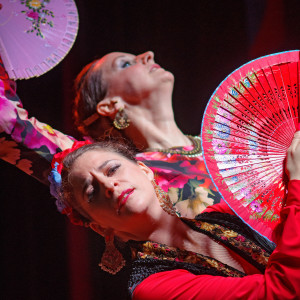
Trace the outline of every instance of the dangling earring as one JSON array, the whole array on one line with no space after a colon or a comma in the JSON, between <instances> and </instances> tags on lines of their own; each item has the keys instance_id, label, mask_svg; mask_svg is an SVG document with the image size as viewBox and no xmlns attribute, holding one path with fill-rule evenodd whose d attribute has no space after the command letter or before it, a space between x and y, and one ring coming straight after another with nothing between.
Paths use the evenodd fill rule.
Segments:
<instances>
[{"instance_id":1,"label":"dangling earring","mask_svg":"<svg viewBox=\"0 0 300 300\"><path fill-rule=\"evenodd\" d=\"M158 185L154 179L150 181L151 182L153 186L157 197L159 201L161 207L169 214L173 216L179 216L179 215L170 198L168 194Z\"/></svg>"},{"instance_id":2,"label":"dangling earring","mask_svg":"<svg viewBox=\"0 0 300 300\"><path fill-rule=\"evenodd\" d=\"M128 117L123 108L120 108L116 114L113 123L114 127L120 130L124 130L126 128L130 125L130 121Z\"/></svg>"},{"instance_id":3,"label":"dangling earring","mask_svg":"<svg viewBox=\"0 0 300 300\"><path fill-rule=\"evenodd\" d=\"M125 265L125 261L122 255L116 247L115 248L114 241L114 236L113 234L109 234L105 236L105 250L102 256L101 261L99 264L102 270L114 275L122 269Z\"/></svg>"}]
</instances>

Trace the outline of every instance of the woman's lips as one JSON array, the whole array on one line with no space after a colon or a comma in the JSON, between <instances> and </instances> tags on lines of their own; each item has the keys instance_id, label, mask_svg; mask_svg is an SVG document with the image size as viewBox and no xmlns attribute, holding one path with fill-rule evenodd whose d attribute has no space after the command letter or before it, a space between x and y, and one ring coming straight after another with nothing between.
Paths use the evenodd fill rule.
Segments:
<instances>
[{"instance_id":1,"label":"woman's lips","mask_svg":"<svg viewBox=\"0 0 300 300\"><path fill-rule=\"evenodd\" d=\"M118 214L123 206L124 206L128 199L131 194L133 193L134 189L133 187L132 189L128 189L122 192L120 196L118 198L118 206L117 208Z\"/></svg>"},{"instance_id":2,"label":"woman's lips","mask_svg":"<svg viewBox=\"0 0 300 300\"><path fill-rule=\"evenodd\" d=\"M161 65L155 64L153 64L150 69L150 72L154 71L154 70L162 68L159 66Z\"/></svg>"}]
</instances>

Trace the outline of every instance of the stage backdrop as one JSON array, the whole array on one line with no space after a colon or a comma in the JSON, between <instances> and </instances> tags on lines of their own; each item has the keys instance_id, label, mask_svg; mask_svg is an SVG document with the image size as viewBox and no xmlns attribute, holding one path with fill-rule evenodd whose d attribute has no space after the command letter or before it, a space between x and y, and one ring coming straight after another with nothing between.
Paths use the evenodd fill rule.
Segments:
<instances>
[{"instance_id":1,"label":"stage backdrop","mask_svg":"<svg viewBox=\"0 0 300 300\"><path fill-rule=\"evenodd\" d=\"M77 0L80 22L78 37L73 48L64 61L46 74L38 78L18 82L18 93L30 115L50 124L55 128L74 136L79 137L72 124L72 116L71 105L73 97L72 87L75 76L85 64L111 51L122 51L137 54L150 50L154 51L156 61L163 67L175 74L174 105L175 117L180 128L187 134L199 134L202 115L209 97L217 86L228 74L241 65L254 58L279 51L299 49L300 45L299 1L267 0L231 0L221 1L213 0L181 1L179 5L174 1L165 0L139 1L111 0L107 1L91 0ZM97 266L103 250L102 239L95 234L70 225L56 210L53 198L49 197L48 188L1 160L1 178L2 264L1 268L3 286L1 293L1 299L29 299L33 300L50 299L90 300L95 299L124 299L126 285L123 279L127 270L114 277L104 273ZM113 287L116 282L120 285L118 289Z\"/></svg>"}]
</instances>

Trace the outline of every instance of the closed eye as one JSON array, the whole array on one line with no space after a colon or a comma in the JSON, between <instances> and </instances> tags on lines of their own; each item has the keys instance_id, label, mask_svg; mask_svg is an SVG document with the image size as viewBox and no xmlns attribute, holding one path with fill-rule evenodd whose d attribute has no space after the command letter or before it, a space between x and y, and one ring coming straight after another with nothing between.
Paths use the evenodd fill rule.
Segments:
<instances>
[{"instance_id":1,"label":"closed eye","mask_svg":"<svg viewBox=\"0 0 300 300\"><path fill-rule=\"evenodd\" d=\"M121 66L121 68L126 68L131 66L135 64L136 62L133 60L124 60L126 61L122 61Z\"/></svg>"},{"instance_id":2,"label":"closed eye","mask_svg":"<svg viewBox=\"0 0 300 300\"><path fill-rule=\"evenodd\" d=\"M115 174L118 169L119 169L121 165L119 164L115 164L117 165L114 165L108 168L107 172L107 176L111 176Z\"/></svg>"}]
</instances>

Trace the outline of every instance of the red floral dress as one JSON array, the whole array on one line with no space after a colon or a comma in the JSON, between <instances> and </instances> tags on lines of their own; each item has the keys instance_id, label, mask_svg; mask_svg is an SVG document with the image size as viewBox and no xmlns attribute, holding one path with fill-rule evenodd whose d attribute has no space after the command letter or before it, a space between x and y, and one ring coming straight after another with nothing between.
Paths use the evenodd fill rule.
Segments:
<instances>
[{"instance_id":1,"label":"red floral dress","mask_svg":"<svg viewBox=\"0 0 300 300\"><path fill-rule=\"evenodd\" d=\"M211 180L206 168L203 158L201 149L195 153L195 146L189 146L187 147L179 147L168 152L168 150L164 150L164 152L158 151L140 153L135 157L140 161L144 162L148 166L154 171L157 182L169 195L172 201L176 206L182 217L192 218L203 211L206 207L220 202L221 198ZM200 137L193 137L196 139L200 142ZM170 153L171 151L175 152L177 149L178 153Z\"/></svg>"}]
</instances>

